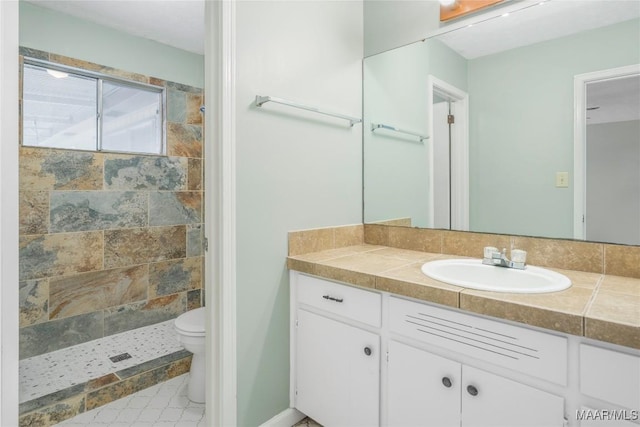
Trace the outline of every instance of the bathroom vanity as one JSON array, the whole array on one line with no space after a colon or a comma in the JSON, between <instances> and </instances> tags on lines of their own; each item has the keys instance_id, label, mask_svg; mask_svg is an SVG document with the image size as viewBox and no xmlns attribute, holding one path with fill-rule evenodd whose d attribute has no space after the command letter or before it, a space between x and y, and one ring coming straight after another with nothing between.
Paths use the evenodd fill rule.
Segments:
<instances>
[{"instance_id":1,"label":"bathroom vanity","mask_svg":"<svg viewBox=\"0 0 640 427\"><path fill-rule=\"evenodd\" d=\"M397 288L393 291L376 284L376 274L369 284L358 270L349 275L347 264L339 266L339 274L323 274L328 271L311 262L290 262L291 309L291 405L324 426L560 426L638 426L640 405L640 350L634 348L612 344L565 332L566 327L557 322L557 328L543 328L510 320L508 310L514 307L505 303L505 316L487 316L429 301L429 297L415 295ZM360 253L357 257L364 259L368 253Z\"/></svg>"}]
</instances>

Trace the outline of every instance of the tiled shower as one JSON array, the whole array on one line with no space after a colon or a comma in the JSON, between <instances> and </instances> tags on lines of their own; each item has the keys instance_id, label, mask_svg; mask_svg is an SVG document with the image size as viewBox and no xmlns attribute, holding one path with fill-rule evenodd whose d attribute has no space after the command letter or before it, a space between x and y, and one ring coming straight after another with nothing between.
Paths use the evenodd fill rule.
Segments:
<instances>
[{"instance_id":1,"label":"tiled shower","mask_svg":"<svg viewBox=\"0 0 640 427\"><path fill-rule=\"evenodd\" d=\"M136 155L27 147L20 147L19 178L20 204L20 360L33 360L92 341L169 321L189 309L200 307L203 301L203 243L204 217L203 158L202 89L149 77L37 50L21 48L21 60L25 56L131 80L166 87L166 156ZM27 416L50 409L56 399L43 400L41 405L22 405L25 401L21 396L21 424L26 424ZM31 425L48 425L54 417ZM83 402L78 407L80 412L84 410Z\"/></svg>"}]
</instances>

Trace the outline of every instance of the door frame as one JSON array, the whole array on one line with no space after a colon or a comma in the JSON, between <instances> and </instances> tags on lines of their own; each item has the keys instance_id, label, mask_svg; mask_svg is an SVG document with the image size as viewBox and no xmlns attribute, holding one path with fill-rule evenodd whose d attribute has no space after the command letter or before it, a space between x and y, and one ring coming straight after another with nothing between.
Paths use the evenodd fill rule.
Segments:
<instances>
[{"instance_id":1,"label":"door frame","mask_svg":"<svg viewBox=\"0 0 640 427\"><path fill-rule=\"evenodd\" d=\"M18 33L19 11L18 1L0 1L0 183L2 183L0 195L0 265L0 328L1 345L0 350L0 425L5 426L18 425L19 379L18 368L19 362L18 345L19 323L19 307L18 230L19 219L18 212L19 201L18 194L18 159L19 155L18 138L18 81L18 51L19 38Z\"/></svg>"},{"instance_id":2,"label":"door frame","mask_svg":"<svg viewBox=\"0 0 640 427\"><path fill-rule=\"evenodd\" d=\"M212 238L212 248L205 256L208 292L206 292L208 333L207 338L207 420L214 425L235 425L237 416L236 389L237 365L235 347L236 333L235 284L235 142L234 126L235 114L234 69L235 63L235 2L205 2L206 36L205 61L208 68L205 90L209 112L227 111L227 114L211 113L205 116L206 128L219 130L206 133L205 161L219 171L219 175L206 173L206 185L212 193L206 204L210 216L206 222L207 235ZM0 425L18 425L18 327L18 285L18 205L18 80L19 10L18 1L0 1L0 183L9 183L1 187L0 196L0 283L13 286L0 286L0 338ZM220 60L225 66L219 71Z\"/></svg>"},{"instance_id":3,"label":"door frame","mask_svg":"<svg viewBox=\"0 0 640 427\"><path fill-rule=\"evenodd\" d=\"M206 414L208 425L223 426L237 426L237 420L236 279L236 104L235 74L236 60L236 1L205 1L205 128L210 130L205 133L205 164L209 165L205 174L205 185L207 189L205 235L210 243L205 254L206 350Z\"/></svg>"},{"instance_id":4,"label":"door frame","mask_svg":"<svg viewBox=\"0 0 640 427\"><path fill-rule=\"evenodd\" d=\"M451 150L450 163L451 179L450 184L451 216L450 229L464 231L469 231L469 101L469 97L467 93L448 83L429 74L427 80L427 100L432 107L435 94L451 101L451 112L455 116L456 126L451 128ZM429 191L430 223L429 227L433 227L434 213L434 172L433 140L429 139L427 148L428 162L430 173ZM429 107L427 121L427 135L433 135L434 124L433 113L433 108Z\"/></svg>"},{"instance_id":5,"label":"door frame","mask_svg":"<svg viewBox=\"0 0 640 427\"><path fill-rule=\"evenodd\" d=\"M574 225L573 238L580 240L586 239L586 168L586 88L587 84L607 80L613 80L628 77L633 75L640 74L640 64L636 64L626 66L602 70L576 75L574 77L574 191Z\"/></svg>"}]
</instances>

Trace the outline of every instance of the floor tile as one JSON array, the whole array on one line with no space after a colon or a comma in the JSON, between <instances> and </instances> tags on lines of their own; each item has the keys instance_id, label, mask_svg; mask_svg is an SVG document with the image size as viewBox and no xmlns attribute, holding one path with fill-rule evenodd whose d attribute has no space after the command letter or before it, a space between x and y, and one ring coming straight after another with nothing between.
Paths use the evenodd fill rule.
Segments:
<instances>
[{"instance_id":1,"label":"floor tile","mask_svg":"<svg viewBox=\"0 0 640 427\"><path fill-rule=\"evenodd\" d=\"M138 392L60 423L59 426L74 427L189 427L206 427L205 405L190 402L187 397L188 374L184 374L168 381Z\"/></svg>"}]
</instances>

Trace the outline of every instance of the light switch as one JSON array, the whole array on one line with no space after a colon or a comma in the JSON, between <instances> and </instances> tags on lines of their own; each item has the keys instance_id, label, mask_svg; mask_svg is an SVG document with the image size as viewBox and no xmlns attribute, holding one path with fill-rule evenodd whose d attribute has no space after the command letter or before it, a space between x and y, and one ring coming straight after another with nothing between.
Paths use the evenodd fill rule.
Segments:
<instances>
[{"instance_id":1,"label":"light switch","mask_svg":"<svg viewBox=\"0 0 640 427\"><path fill-rule=\"evenodd\" d=\"M567 172L557 172L556 175L556 187L559 188L565 188L569 187L569 173Z\"/></svg>"}]
</instances>

